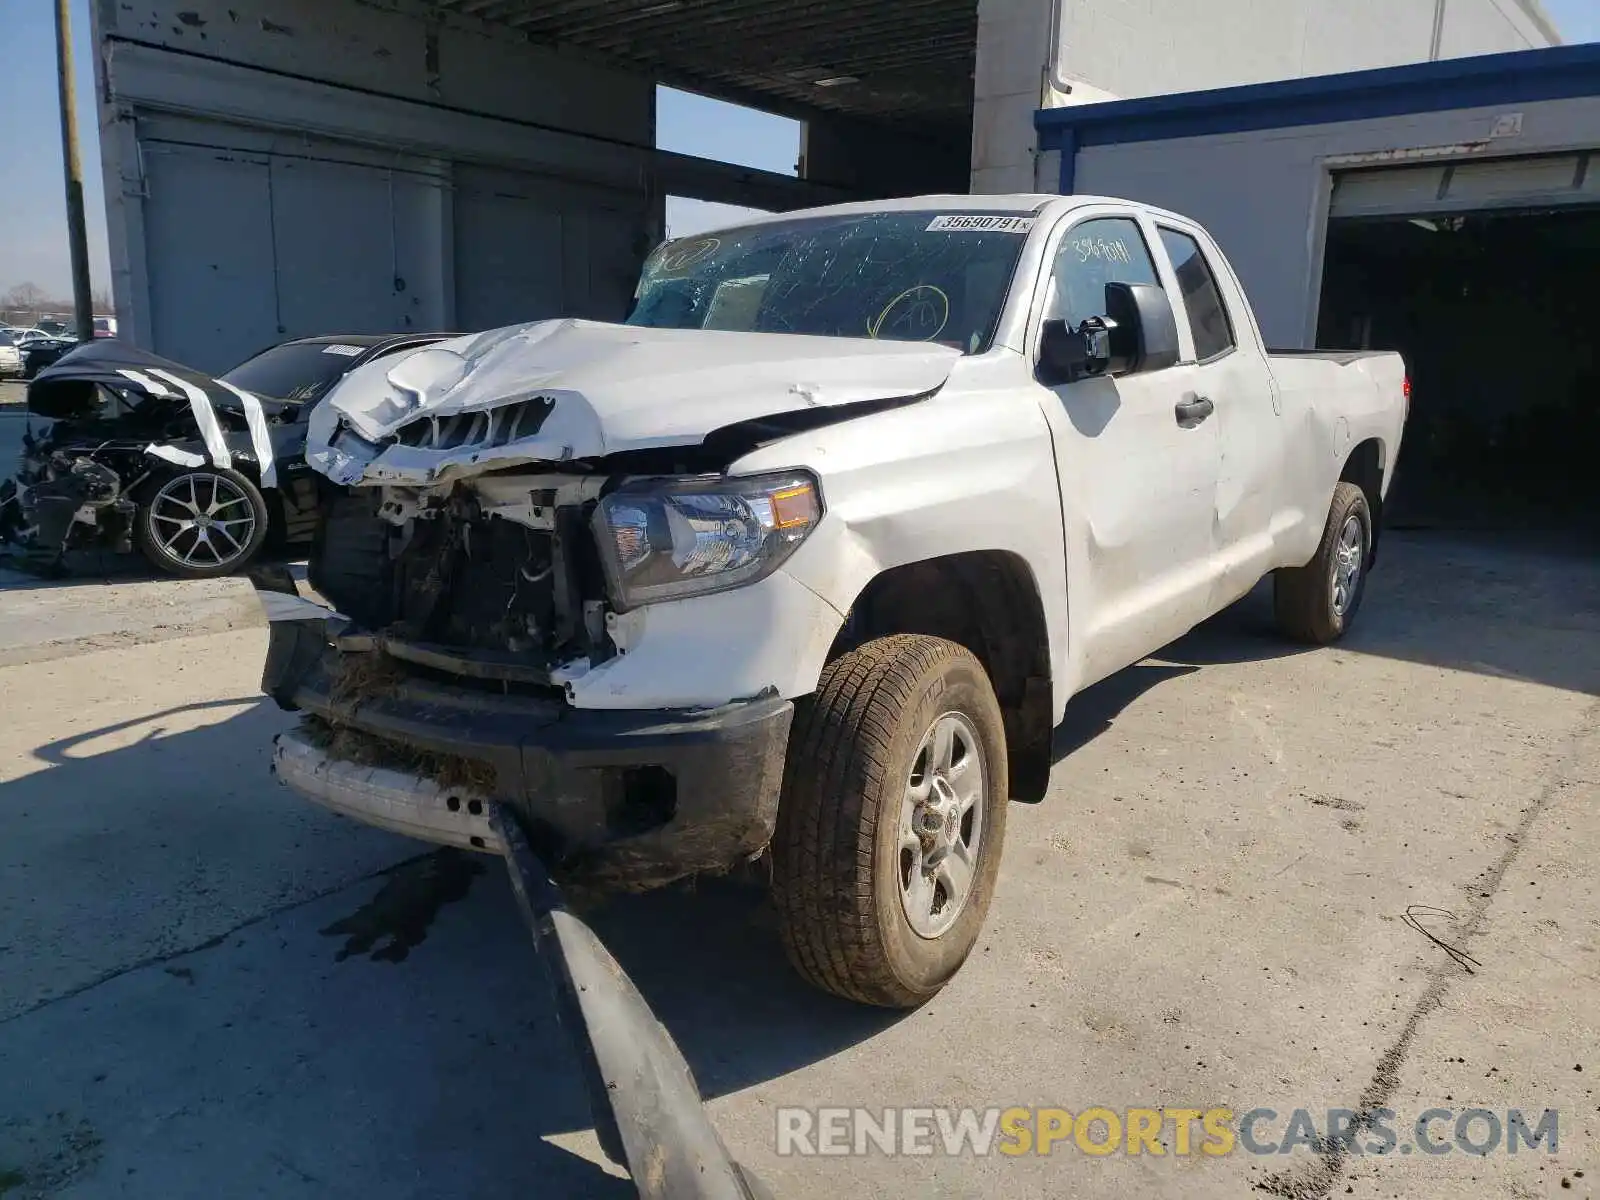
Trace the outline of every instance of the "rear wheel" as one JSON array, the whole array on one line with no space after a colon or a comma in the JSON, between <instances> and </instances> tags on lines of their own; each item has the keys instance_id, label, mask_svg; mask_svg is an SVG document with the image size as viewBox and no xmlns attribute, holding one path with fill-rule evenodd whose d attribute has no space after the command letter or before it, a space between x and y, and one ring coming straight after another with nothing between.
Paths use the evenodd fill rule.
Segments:
<instances>
[{"instance_id":1,"label":"rear wheel","mask_svg":"<svg viewBox=\"0 0 1600 1200\"><path fill-rule=\"evenodd\" d=\"M267 505L259 489L246 476L227 468L196 468L167 478L140 504L135 521L135 540L141 552L155 566L166 573L187 578L210 578L236 573L256 557L268 533Z\"/></svg>"},{"instance_id":2,"label":"rear wheel","mask_svg":"<svg viewBox=\"0 0 1600 1200\"><path fill-rule=\"evenodd\" d=\"M1006 818L1008 768L1002 715L980 662L958 644L927 636L899 635L870 642L827 665L815 696L802 703L795 717L773 850L773 887L785 949L798 972L824 990L861 1002L895 1008L915 1007L935 995L965 962L980 932L998 872Z\"/></svg>"},{"instance_id":3,"label":"rear wheel","mask_svg":"<svg viewBox=\"0 0 1600 1200\"><path fill-rule=\"evenodd\" d=\"M1275 613L1282 632L1297 640L1324 645L1341 638L1351 625L1363 597L1373 541L1371 510L1363 490L1351 482L1337 484L1317 554L1303 567L1276 571L1274 579Z\"/></svg>"}]
</instances>

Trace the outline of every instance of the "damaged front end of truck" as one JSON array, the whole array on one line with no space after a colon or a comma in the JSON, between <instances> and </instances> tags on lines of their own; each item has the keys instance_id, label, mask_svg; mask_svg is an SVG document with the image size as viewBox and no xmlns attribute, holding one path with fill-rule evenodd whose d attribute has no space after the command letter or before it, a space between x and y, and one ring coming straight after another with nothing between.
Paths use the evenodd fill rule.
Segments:
<instances>
[{"instance_id":1,"label":"damaged front end of truck","mask_svg":"<svg viewBox=\"0 0 1600 1200\"><path fill-rule=\"evenodd\" d=\"M854 364L806 368L816 381L796 386L794 362L773 363L772 337L551 321L458 340L359 370L312 415L306 460L333 484L310 560L309 581L326 605L302 598L282 579L267 600L275 617L264 691L304 719L277 743L274 769L294 790L351 816L437 842L492 851L504 849L487 816L493 801L517 813L537 854L564 879L639 891L699 873L724 871L763 852L773 832L793 703L769 687L692 703L671 703L669 679L643 700L615 682L653 603L749 585L773 571L822 517L821 489L806 471L733 478L722 471L747 449L804 428L917 397L887 380L937 386L954 352L865 342Z\"/></svg>"},{"instance_id":2,"label":"damaged front end of truck","mask_svg":"<svg viewBox=\"0 0 1600 1200\"><path fill-rule=\"evenodd\" d=\"M296 789L355 816L430 840L485 850L502 849L486 817L489 800L501 800L518 812L540 857L567 877L634 891L695 873L722 870L763 850L773 828L791 705L775 696L753 696L706 709L580 710L569 702L573 684L627 650L623 624L606 598L605 573L591 528L609 476L510 471L423 489L395 486L355 488L332 499L311 559L309 582L338 614L294 605L288 619L275 621L264 689L285 707L303 711L302 724L277 744L276 769Z\"/></svg>"},{"instance_id":3,"label":"damaged front end of truck","mask_svg":"<svg viewBox=\"0 0 1600 1200\"><path fill-rule=\"evenodd\" d=\"M329 481L303 595L286 568L258 569L253 577L272 627L262 689L302 720L274 744L274 773L298 792L343 814L426 840L501 854L583 1075L602 1148L630 1172L641 1195L749 1200L766 1192L729 1154L705 1114L693 1075L671 1037L593 932L565 906L558 883L640 891L695 873L722 871L762 853L774 830L792 704L773 690L701 705L574 703L634 649L648 604L682 594L707 527L733 533L713 545L720 586L737 587L770 571L822 516L818 483L804 472L731 480L720 473L743 449L837 414L788 396L724 406L717 417L680 411L681 432L647 412L632 430L615 414L635 383L612 389L592 365L634 358L634 379L652 378L652 359L677 355L674 334L554 322L444 345L356 372L312 417L306 460Z\"/></svg>"}]
</instances>

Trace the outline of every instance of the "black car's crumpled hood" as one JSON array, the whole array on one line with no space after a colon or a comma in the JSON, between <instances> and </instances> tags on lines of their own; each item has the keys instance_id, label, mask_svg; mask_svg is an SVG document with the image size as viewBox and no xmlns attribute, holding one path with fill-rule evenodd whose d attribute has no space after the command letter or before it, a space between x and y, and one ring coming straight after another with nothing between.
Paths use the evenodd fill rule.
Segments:
<instances>
[{"instance_id":1,"label":"black car's crumpled hood","mask_svg":"<svg viewBox=\"0 0 1600 1200\"><path fill-rule=\"evenodd\" d=\"M100 339L80 345L40 372L27 388L28 411L50 419L81 419L92 416L97 405L95 388L102 385L146 397L191 399L185 386L199 390L213 407L242 414L246 408L242 393L212 376L115 339ZM263 412L270 415L290 405L269 398L255 397Z\"/></svg>"},{"instance_id":2,"label":"black car's crumpled hood","mask_svg":"<svg viewBox=\"0 0 1600 1200\"><path fill-rule=\"evenodd\" d=\"M134 406L160 405L170 409L184 427L182 438L171 434L150 444L144 453L181 467L233 467L235 451L254 459L262 488L276 486L279 449L275 449L268 417L294 405L263 399L202 372L115 339L101 339L78 347L38 374L27 389L27 407L33 415L90 426L101 417L101 387L135 397ZM249 450L240 449L231 434L248 433Z\"/></svg>"}]
</instances>

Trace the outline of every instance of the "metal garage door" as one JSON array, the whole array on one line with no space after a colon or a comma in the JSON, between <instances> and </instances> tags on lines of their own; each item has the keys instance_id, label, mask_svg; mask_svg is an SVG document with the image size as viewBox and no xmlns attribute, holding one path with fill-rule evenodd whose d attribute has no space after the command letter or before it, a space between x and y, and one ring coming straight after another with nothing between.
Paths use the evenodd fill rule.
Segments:
<instances>
[{"instance_id":1,"label":"metal garage door","mask_svg":"<svg viewBox=\"0 0 1600 1200\"><path fill-rule=\"evenodd\" d=\"M628 197L598 188L522 173L464 165L457 167L455 198L455 281L457 324L465 330L477 330L566 315L618 321L626 312L641 259L637 231L645 225L644 213L625 210Z\"/></svg>"},{"instance_id":2,"label":"metal garage door","mask_svg":"<svg viewBox=\"0 0 1600 1200\"><path fill-rule=\"evenodd\" d=\"M1336 218L1421 215L1531 207L1556 207L1600 203L1600 161L1591 163L1591 153L1581 153L1353 170L1336 174L1330 215Z\"/></svg>"},{"instance_id":3,"label":"metal garage door","mask_svg":"<svg viewBox=\"0 0 1600 1200\"><path fill-rule=\"evenodd\" d=\"M376 333L439 328L443 309L434 283L438 272L441 182L410 172L323 161L274 157L272 163L273 242L276 254L280 333L288 337L333 333Z\"/></svg>"},{"instance_id":4,"label":"metal garage door","mask_svg":"<svg viewBox=\"0 0 1600 1200\"><path fill-rule=\"evenodd\" d=\"M153 347L157 352L202 369L222 370L277 339L278 317L275 293L269 160L265 157L149 142L143 147L148 193L144 209Z\"/></svg>"},{"instance_id":5,"label":"metal garage door","mask_svg":"<svg viewBox=\"0 0 1600 1200\"><path fill-rule=\"evenodd\" d=\"M352 164L150 141L143 144L149 192L144 207L154 350L203 369L220 370L283 338L332 333L436 328L444 322L439 250L443 233L442 181L422 174Z\"/></svg>"},{"instance_id":6,"label":"metal garage door","mask_svg":"<svg viewBox=\"0 0 1600 1200\"><path fill-rule=\"evenodd\" d=\"M455 200L456 304L458 326L474 331L562 315L564 309L563 220L558 201L547 184L507 172L463 166L458 169Z\"/></svg>"}]
</instances>

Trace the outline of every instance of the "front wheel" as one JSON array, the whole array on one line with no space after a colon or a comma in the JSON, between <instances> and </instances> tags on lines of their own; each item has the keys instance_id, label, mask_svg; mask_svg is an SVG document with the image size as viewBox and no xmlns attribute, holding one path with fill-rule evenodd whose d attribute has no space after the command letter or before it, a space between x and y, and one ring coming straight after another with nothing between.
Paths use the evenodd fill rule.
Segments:
<instances>
[{"instance_id":1,"label":"front wheel","mask_svg":"<svg viewBox=\"0 0 1600 1200\"><path fill-rule=\"evenodd\" d=\"M1314 558L1303 567L1276 571L1274 579L1275 614L1281 630L1292 639L1317 644L1328 644L1342 637L1352 623L1363 597L1373 542L1372 513L1364 492L1353 483L1341 482L1336 486L1320 545Z\"/></svg>"},{"instance_id":2,"label":"front wheel","mask_svg":"<svg viewBox=\"0 0 1600 1200\"><path fill-rule=\"evenodd\" d=\"M256 557L267 535L269 519L264 497L252 481L234 470L212 467L183 471L165 480L140 504L135 520L135 540L142 554L157 568L171 575L188 578L211 578L235 573Z\"/></svg>"},{"instance_id":3,"label":"front wheel","mask_svg":"<svg viewBox=\"0 0 1600 1200\"><path fill-rule=\"evenodd\" d=\"M791 737L773 850L773 888L785 948L798 973L823 989L859 1002L895 1008L915 1007L937 994L969 956L981 929L998 873L1006 819L1008 767L1002 715L989 679L974 655L955 643L922 635L898 635L871 641L826 666L816 694L799 706Z\"/></svg>"}]
</instances>

